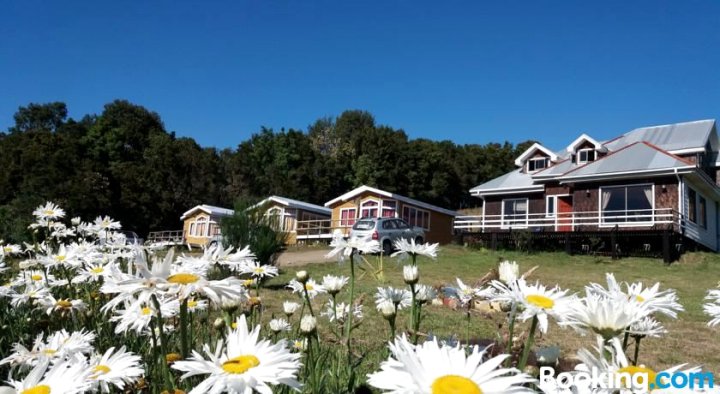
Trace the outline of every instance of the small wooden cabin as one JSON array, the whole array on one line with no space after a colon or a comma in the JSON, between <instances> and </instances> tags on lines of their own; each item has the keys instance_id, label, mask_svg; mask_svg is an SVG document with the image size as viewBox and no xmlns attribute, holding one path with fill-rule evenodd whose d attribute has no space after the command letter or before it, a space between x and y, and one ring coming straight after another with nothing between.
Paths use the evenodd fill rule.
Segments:
<instances>
[{"instance_id":1,"label":"small wooden cabin","mask_svg":"<svg viewBox=\"0 0 720 394\"><path fill-rule=\"evenodd\" d=\"M398 217L403 219L411 225L423 228L425 232L425 241L435 243L450 243L453 238L453 222L457 212L439 207L407 197L375 188L363 185L340 196L326 203L325 206L332 210L332 223L333 231L341 231L345 236L349 234L350 230L357 219L365 217Z\"/></svg>"},{"instance_id":2,"label":"small wooden cabin","mask_svg":"<svg viewBox=\"0 0 720 394\"><path fill-rule=\"evenodd\" d=\"M254 206L265 210L264 215L273 218L279 230L287 233L288 237L286 241L287 245L295 245L298 241L297 234L299 225L302 229L306 224L317 223L328 223L331 216L331 210L322 206L317 205L284 197L276 196L270 196Z\"/></svg>"},{"instance_id":3,"label":"small wooden cabin","mask_svg":"<svg viewBox=\"0 0 720 394\"><path fill-rule=\"evenodd\" d=\"M233 216L234 210L203 204L194 207L184 213L180 218L183 222L183 240L185 244L197 247L203 247L208 245L220 235L220 222L224 217Z\"/></svg>"}]
</instances>

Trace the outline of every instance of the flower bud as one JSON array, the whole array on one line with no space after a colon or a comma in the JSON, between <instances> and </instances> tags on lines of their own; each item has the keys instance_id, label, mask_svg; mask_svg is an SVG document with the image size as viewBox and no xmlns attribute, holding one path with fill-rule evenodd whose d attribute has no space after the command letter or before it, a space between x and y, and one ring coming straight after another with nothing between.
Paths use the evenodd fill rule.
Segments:
<instances>
[{"instance_id":1,"label":"flower bud","mask_svg":"<svg viewBox=\"0 0 720 394\"><path fill-rule=\"evenodd\" d=\"M283 303L283 309L285 314L289 317L293 315L300 307L300 304L290 301L286 301L284 302Z\"/></svg>"},{"instance_id":2,"label":"flower bud","mask_svg":"<svg viewBox=\"0 0 720 394\"><path fill-rule=\"evenodd\" d=\"M213 323L213 327L217 329L218 329L224 326L225 324L224 320L221 318L216 318L214 322Z\"/></svg>"},{"instance_id":3,"label":"flower bud","mask_svg":"<svg viewBox=\"0 0 720 394\"><path fill-rule=\"evenodd\" d=\"M297 281L303 284L304 284L309 280L309 276L307 271L303 270L296 272L296 277Z\"/></svg>"},{"instance_id":4,"label":"flower bud","mask_svg":"<svg viewBox=\"0 0 720 394\"><path fill-rule=\"evenodd\" d=\"M316 331L317 322L316 318L310 315L306 315L301 319L300 326L300 330L305 334L311 334Z\"/></svg>"},{"instance_id":5,"label":"flower bud","mask_svg":"<svg viewBox=\"0 0 720 394\"><path fill-rule=\"evenodd\" d=\"M409 285L412 285L417 283L419 279L419 274L417 266L407 265L403 267L403 275L405 283Z\"/></svg>"},{"instance_id":6,"label":"flower bud","mask_svg":"<svg viewBox=\"0 0 720 394\"><path fill-rule=\"evenodd\" d=\"M377 306L379 310L385 319L390 320L394 319L396 315L396 310L395 305L391 302L384 302Z\"/></svg>"}]
</instances>

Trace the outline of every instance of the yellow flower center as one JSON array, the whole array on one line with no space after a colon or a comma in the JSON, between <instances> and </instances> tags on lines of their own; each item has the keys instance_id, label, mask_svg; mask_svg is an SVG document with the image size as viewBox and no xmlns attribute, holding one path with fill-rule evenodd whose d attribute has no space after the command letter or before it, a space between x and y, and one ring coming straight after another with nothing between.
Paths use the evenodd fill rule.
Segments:
<instances>
[{"instance_id":1,"label":"yellow flower center","mask_svg":"<svg viewBox=\"0 0 720 394\"><path fill-rule=\"evenodd\" d=\"M45 385L38 385L21 391L21 394L50 394L51 390L49 386Z\"/></svg>"},{"instance_id":2,"label":"yellow flower center","mask_svg":"<svg viewBox=\"0 0 720 394\"><path fill-rule=\"evenodd\" d=\"M56 301L56 306L60 308L69 309L73 306L71 301L67 300L61 300L63 299Z\"/></svg>"},{"instance_id":3,"label":"yellow flower center","mask_svg":"<svg viewBox=\"0 0 720 394\"><path fill-rule=\"evenodd\" d=\"M44 210L44 214L47 216L51 216L55 214L56 213L52 210Z\"/></svg>"},{"instance_id":4,"label":"yellow flower center","mask_svg":"<svg viewBox=\"0 0 720 394\"><path fill-rule=\"evenodd\" d=\"M109 373L111 369L108 366L104 365L98 365L93 368L94 375L97 376Z\"/></svg>"},{"instance_id":5,"label":"yellow flower center","mask_svg":"<svg viewBox=\"0 0 720 394\"><path fill-rule=\"evenodd\" d=\"M630 377L630 382L627 381L627 376L620 375L620 382L623 388L630 388L632 382L636 380L635 377L636 375L641 374L645 376L644 380L637 380L638 382L642 382L643 386L647 387L650 383L654 383L656 380L656 373L652 370L643 366L633 366L632 365L619 369L615 374L628 374Z\"/></svg>"},{"instance_id":6,"label":"yellow flower center","mask_svg":"<svg viewBox=\"0 0 720 394\"><path fill-rule=\"evenodd\" d=\"M311 284L310 283L306 283L305 285L305 289L308 291L310 291L314 290L314 286Z\"/></svg>"},{"instance_id":7,"label":"yellow flower center","mask_svg":"<svg viewBox=\"0 0 720 394\"><path fill-rule=\"evenodd\" d=\"M12 249L11 247L5 247L3 248L4 252L9 253L13 250Z\"/></svg>"},{"instance_id":8,"label":"yellow flower center","mask_svg":"<svg viewBox=\"0 0 720 394\"><path fill-rule=\"evenodd\" d=\"M35 281L39 281L43 279L42 275L37 274L33 274L31 277L32 280Z\"/></svg>"},{"instance_id":9,"label":"yellow flower center","mask_svg":"<svg viewBox=\"0 0 720 394\"><path fill-rule=\"evenodd\" d=\"M197 306L198 304L198 302L194 300L188 300L187 304L188 308L193 308Z\"/></svg>"},{"instance_id":10,"label":"yellow flower center","mask_svg":"<svg viewBox=\"0 0 720 394\"><path fill-rule=\"evenodd\" d=\"M168 363L172 363L176 361L182 360L182 356L180 354L176 353L170 353L166 355L166 362Z\"/></svg>"},{"instance_id":11,"label":"yellow flower center","mask_svg":"<svg viewBox=\"0 0 720 394\"><path fill-rule=\"evenodd\" d=\"M243 285L246 287L252 286L254 284L254 280L250 279L247 279L243 281Z\"/></svg>"},{"instance_id":12,"label":"yellow flower center","mask_svg":"<svg viewBox=\"0 0 720 394\"><path fill-rule=\"evenodd\" d=\"M143 307L141 311L142 315L147 315L151 314L152 311L151 310L149 307Z\"/></svg>"},{"instance_id":13,"label":"yellow flower center","mask_svg":"<svg viewBox=\"0 0 720 394\"><path fill-rule=\"evenodd\" d=\"M470 379L462 376L454 375L446 375L438 378L431 385L432 394L482 394L482 391L476 383Z\"/></svg>"},{"instance_id":14,"label":"yellow flower center","mask_svg":"<svg viewBox=\"0 0 720 394\"><path fill-rule=\"evenodd\" d=\"M106 228L107 227L111 224L110 223L108 220L103 220L102 223L102 227Z\"/></svg>"},{"instance_id":15,"label":"yellow flower center","mask_svg":"<svg viewBox=\"0 0 720 394\"><path fill-rule=\"evenodd\" d=\"M92 268L91 271L92 273L99 274L105 271L103 267L94 267L96 268Z\"/></svg>"},{"instance_id":16,"label":"yellow flower center","mask_svg":"<svg viewBox=\"0 0 720 394\"><path fill-rule=\"evenodd\" d=\"M554 302L551 298L541 295L526 295L526 301L532 305L541 308L546 309L550 309L554 307Z\"/></svg>"},{"instance_id":17,"label":"yellow flower center","mask_svg":"<svg viewBox=\"0 0 720 394\"><path fill-rule=\"evenodd\" d=\"M260 274L264 273L264 269L261 267L256 267L258 268L254 268L254 273L259 274Z\"/></svg>"},{"instance_id":18,"label":"yellow flower center","mask_svg":"<svg viewBox=\"0 0 720 394\"><path fill-rule=\"evenodd\" d=\"M253 355L242 355L237 357L230 359L223 363L222 368L225 371L232 374L241 374L246 372L250 369L259 365L260 363L259 359Z\"/></svg>"},{"instance_id":19,"label":"yellow flower center","mask_svg":"<svg viewBox=\"0 0 720 394\"><path fill-rule=\"evenodd\" d=\"M231 324L231 328L234 329L238 328L237 327L237 323L236 322L232 322Z\"/></svg>"},{"instance_id":20,"label":"yellow flower center","mask_svg":"<svg viewBox=\"0 0 720 394\"><path fill-rule=\"evenodd\" d=\"M50 356L54 355L57 351L53 349L47 349L43 350L43 352L44 354Z\"/></svg>"},{"instance_id":21,"label":"yellow flower center","mask_svg":"<svg viewBox=\"0 0 720 394\"><path fill-rule=\"evenodd\" d=\"M56 261L61 262L66 260L66 256L64 255L58 255L55 257Z\"/></svg>"},{"instance_id":22,"label":"yellow flower center","mask_svg":"<svg viewBox=\"0 0 720 394\"><path fill-rule=\"evenodd\" d=\"M645 298L639 295L636 295L635 297L637 302L641 303L645 302Z\"/></svg>"},{"instance_id":23,"label":"yellow flower center","mask_svg":"<svg viewBox=\"0 0 720 394\"><path fill-rule=\"evenodd\" d=\"M200 278L196 275L188 273L180 273L174 274L169 276L167 280L171 283L180 284L189 284L197 282Z\"/></svg>"}]
</instances>

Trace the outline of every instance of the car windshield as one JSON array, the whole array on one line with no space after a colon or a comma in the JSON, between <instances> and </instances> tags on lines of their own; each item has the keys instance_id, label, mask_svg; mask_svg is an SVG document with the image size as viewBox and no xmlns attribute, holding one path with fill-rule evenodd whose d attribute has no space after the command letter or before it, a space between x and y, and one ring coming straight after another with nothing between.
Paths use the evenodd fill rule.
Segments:
<instances>
[{"instance_id":1,"label":"car windshield","mask_svg":"<svg viewBox=\"0 0 720 394\"><path fill-rule=\"evenodd\" d=\"M375 222L371 220L358 220L360 221L356 222L352 228L355 230L370 230L374 228L375 224Z\"/></svg>"}]
</instances>

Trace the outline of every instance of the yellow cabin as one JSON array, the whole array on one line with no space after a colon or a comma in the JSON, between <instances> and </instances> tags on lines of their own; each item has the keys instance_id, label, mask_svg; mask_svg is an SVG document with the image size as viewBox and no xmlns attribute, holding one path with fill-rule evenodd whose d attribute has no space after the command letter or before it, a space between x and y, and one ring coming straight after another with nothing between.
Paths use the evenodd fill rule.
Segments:
<instances>
[{"instance_id":1,"label":"yellow cabin","mask_svg":"<svg viewBox=\"0 0 720 394\"><path fill-rule=\"evenodd\" d=\"M278 230L288 233L286 243L290 245L298 244L298 230L305 234L311 226L317 226L328 225L331 217L331 210L322 206L317 205L284 197L276 196L270 196L254 206L265 210L264 215L272 218L276 225Z\"/></svg>"},{"instance_id":2,"label":"yellow cabin","mask_svg":"<svg viewBox=\"0 0 720 394\"><path fill-rule=\"evenodd\" d=\"M203 204L194 207L184 213L181 217L183 224L183 242L191 246L200 247L204 247L217 240L221 232L220 227L220 222L222 218L232 216L235 212L230 209Z\"/></svg>"}]
</instances>

